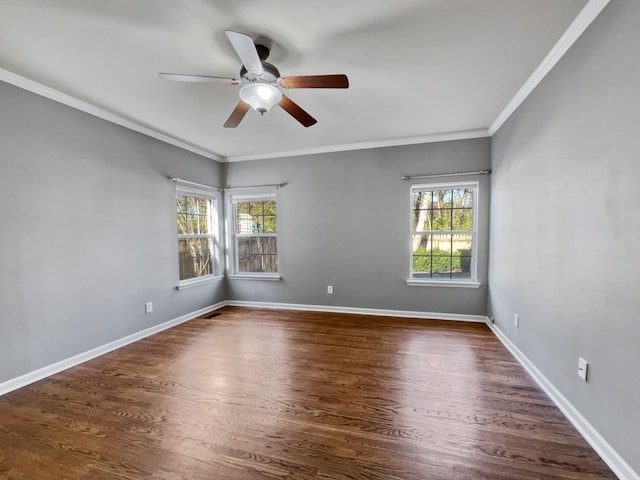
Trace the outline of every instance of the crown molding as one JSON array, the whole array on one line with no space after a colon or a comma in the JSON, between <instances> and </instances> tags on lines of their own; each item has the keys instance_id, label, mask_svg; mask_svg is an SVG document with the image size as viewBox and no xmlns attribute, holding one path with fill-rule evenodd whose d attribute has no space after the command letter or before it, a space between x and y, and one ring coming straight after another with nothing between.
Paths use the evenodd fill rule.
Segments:
<instances>
[{"instance_id":1,"label":"crown molding","mask_svg":"<svg viewBox=\"0 0 640 480\"><path fill-rule=\"evenodd\" d=\"M238 155L225 157L227 162L249 161L319 154L388 147L397 146L421 144L478 138L490 137L488 129L477 129L471 130L448 132L419 136L396 138L374 141L369 141L356 143L315 147L305 149L250 155Z\"/></svg>"},{"instance_id":2,"label":"crown molding","mask_svg":"<svg viewBox=\"0 0 640 480\"><path fill-rule=\"evenodd\" d=\"M489 130L485 129L438 133L422 136L406 137L348 144L323 146L291 151L284 151L251 155L225 156L200 148L144 126L136 122L97 106L34 81L5 69L0 68L0 80L75 109L180 148L219 162L230 162L267 159L367 149L438 142L486 137L490 136Z\"/></svg>"},{"instance_id":3,"label":"crown molding","mask_svg":"<svg viewBox=\"0 0 640 480\"><path fill-rule=\"evenodd\" d=\"M321 146L289 151L283 151L261 154L225 156L190 144L150 128L100 107L89 103L4 69L0 68L0 80L70 107L182 149L219 162L232 162L258 160L379 148L488 137L493 136L551 70L606 6L610 0L589 0L583 9L529 78L497 117L488 129L480 129L438 133L421 136L405 137L338 145Z\"/></svg>"},{"instance_id":4,"label":"crown molding","mask_svg":"<svg viewBox=\"0 0 640 480\"><path fill-rule=\"evenodd\" d=\"M489 133L492 137L506 121L525 100L577 40L593 21L594 21L610 0L590 0L536 69L499 115L489 128Z\"/></svg>"},{"instance_id":5,"label":"crown molding","mask_svg":"<svg viewBox=\"0 0 640 480\"><path fill-rule=\"evenodd\" d=\"M199 155L219 162L224 161L224 157L213 152L199 148L139 124L124 117L54 89L4 69L0 68L0 80L54 101L134 131Z\"/></svg>"}]
</instances>

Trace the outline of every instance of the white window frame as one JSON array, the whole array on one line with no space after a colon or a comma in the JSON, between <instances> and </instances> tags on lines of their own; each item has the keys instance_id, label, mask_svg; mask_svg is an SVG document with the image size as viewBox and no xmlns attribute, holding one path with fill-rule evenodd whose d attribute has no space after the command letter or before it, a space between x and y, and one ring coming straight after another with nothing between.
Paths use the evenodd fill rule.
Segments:
<instances>
[{"instance_id":1,"label":"white window frame","mask_svg":"<svg viewBox=\"0 0 640 480\"><path fill-rule=\"evenodd\" d=\"M478 210L479 206L479 182L475 181L469 182L458 182L415 184L410 186L409 201L409 262L408 267L409 271L409 275L406 281L407 285L414 286L430 286L449 287L478 288L481 284L477 279ZM446 234L467 233L471 234L471 253L470 278L466 279L459 278L455 279L449 278L427 278L413 277L413 261L412 240L414 235L419 234L424 234L425 231L414 231L412 214L413 210L413 196L414 192L420 192L455 189L460 189L462 188L468 188L472 189L473 201L473 206L472 217L473 227L471 231L457 231L453 230L439 231Z\"/></svg>"},{"instance_id":2,"label":"white window frame","mask_svg":"<svg viewBox=\"0 0 640 480\"><path fill-rule=\"evenodd\" d=\"M218 200L215 187L210 189L176 184L176 198L181 195L204 198L211 202L211 215L210 222L211 228L209 234L199 234L197 235L177 233L177 246L180 239L197 238L210 238L212 242L212 257L211 261L212 267L212 272L211 274L178 281L177 289L181 290L225 278L221 274L220 251L220 228L218 218Z\"/></svg>"},{"instance_id":3,"label":"white window frame","mask_svg":"<svg viewBox=\"0 0 640 480\"><path fill-rule=\"evenodd\" d=\"M278 246L278 227L279 223L278 202L275 187L262 187L253 189L230 189L226 191L225 211L226 211L225 219L227 234L227 250L228 254L226 259L228 275L228 278L232 280L257 280L278 281L282 278L279 272L280 268L280 252ZM240 272L238 266L237 243L239 238L257 237L255 236L276 238L276 245L278 272ZM276 233L266 233L257 235L253 234L242 234L237 232L236 209L237 202L257 201L269 201L270 199L276 202Z\"/></svg>"}]
</instances>

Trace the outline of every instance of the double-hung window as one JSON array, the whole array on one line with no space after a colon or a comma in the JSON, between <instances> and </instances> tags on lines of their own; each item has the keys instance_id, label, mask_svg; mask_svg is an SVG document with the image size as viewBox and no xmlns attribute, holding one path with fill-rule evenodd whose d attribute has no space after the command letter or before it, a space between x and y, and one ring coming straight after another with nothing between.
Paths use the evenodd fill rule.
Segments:
<instances>
[{"instance_id":1,"label":"double-hung window","mask_svg":"<svg viewBox=\"0 0 640 480\"><path fill-rule=\"evenodd\" d=\"M410 236L411 250L410 273L408 283L412 285L431 284L469 286L478 286L476 274L477 210L478 182L425 185L412 185L411 190L411 232Z\"/></svg>"},{"instance_id":2,"label":"double-hung window","mask_svg":"<svg viewBox=\"0 0 640 480\"><path fill-rule=\"evenodd\" d=\"M217 257L218 247L218 232L215 193L191 188L177 187L176 194L178 245L179 280L180 278L179 288L209 280L218 274L218 261Z\"/></svg>"},{"instance_id":3,"label":"double-hung window","mask_svg":"<svg viewBox=\"0 0 640 480\"><path fill-rule=\"evenodd\" d=\"M230 199L231 217L229 222L232 229L230 237L232 254L232 275L238 277L248 277L268 279L278 279L277 222L277 205L275 192L257 194L235 194L231 192Z\"/></svg>"}]
</instances>

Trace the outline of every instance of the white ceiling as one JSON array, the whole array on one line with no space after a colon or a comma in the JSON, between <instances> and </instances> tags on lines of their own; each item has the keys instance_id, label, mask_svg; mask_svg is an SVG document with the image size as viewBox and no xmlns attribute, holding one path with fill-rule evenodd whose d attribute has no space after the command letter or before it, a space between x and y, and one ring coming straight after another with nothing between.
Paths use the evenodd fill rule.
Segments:
<instances>
[{"instance_id":1,"label":"white ceiling","mask_svg":"<svg viewBox=\"0 0 640 480\"><path fill-rule=\"evenodd\" d=\"M431 139L485 136L547 55L559 56L557 41L582 33L574 24L581 11L595 0L245 0L0 0L0 77L68 104L223 161L394 144L419 143ZM348 90L306 89L289 90L285 93L319 121L307 129L278 107L263 116L251 110L237 129L226 129L222 126L238 101L238 87L220 84L171 82L159 79L158 72L175 72L239 78L240 62L224 35L226 28L269 39L274 43L269 61L277 66L283 76L346 73L351 82Z\"/></svg>"}]
</instances>

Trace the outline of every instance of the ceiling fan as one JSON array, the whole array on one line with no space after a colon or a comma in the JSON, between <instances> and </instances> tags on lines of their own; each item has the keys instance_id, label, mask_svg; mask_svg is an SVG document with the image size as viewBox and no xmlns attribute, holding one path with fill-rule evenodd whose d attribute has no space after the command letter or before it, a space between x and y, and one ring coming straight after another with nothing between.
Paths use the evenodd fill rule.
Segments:
<instances>
[{"instance_id":1,"label":"ceiling fan","mask_svg":"<svg viewBox=\"0 0 640 480\"><path fill-rule=\"evenodd\" d=\"M227 30L226 35L243 65L240 71L240 79L212 76L169 73L159 73L160 77L167 80L191 82L204 82L223 83L233 85L241 85L239 102L225 123L224 128L236 128L251 107L262 115L277 104L297 120L305 127L309 127L317 122L314 118L289 98L283 94L281 88L289 89L302 88L348 88L349 84L347 76L342 74L334 75L299 76L281 77L277 67L265 61L268 57L270 52L269 48L263 45L256 45L250 36L239 32Z\"/></svg>"}]
</instances>

